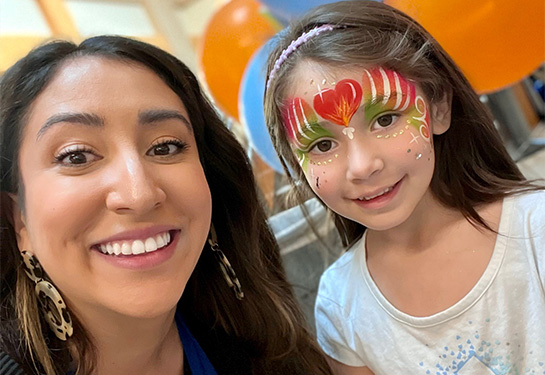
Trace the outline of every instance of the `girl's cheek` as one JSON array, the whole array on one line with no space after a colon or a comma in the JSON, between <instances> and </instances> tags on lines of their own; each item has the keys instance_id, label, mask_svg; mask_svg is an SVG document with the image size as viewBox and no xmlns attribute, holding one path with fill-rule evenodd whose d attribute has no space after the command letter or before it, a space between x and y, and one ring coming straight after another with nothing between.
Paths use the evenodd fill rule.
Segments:
<instances>
[{"instance_id":1,"label":"girl's cheek","mask_svg":"<svg viewBox=\"0 0 545 375\"><path fill-rule=\"evenodd\" d=\"M429 138L428 138L413 127L407 125L403 136L398 139L397 152L400 154L405 154L406 157L417 161L426 160L431 161L432 147Z\"/></svg>"},{"instance_id":2,"label":"girl's cheek","mask_svg":"<svg viewBox=\"0 0 545 375\"><path fill-rule=\"evenodd\" d=\"M338 176L339 172L334 163L335 159L331 158L323 161L318 161L310 160L308 169L305 173L307 181L312 190L319 196L325 195L330 191L336 188L332 182L337 181L341 181L340 176Z\"/></svg>"}]
</instances>

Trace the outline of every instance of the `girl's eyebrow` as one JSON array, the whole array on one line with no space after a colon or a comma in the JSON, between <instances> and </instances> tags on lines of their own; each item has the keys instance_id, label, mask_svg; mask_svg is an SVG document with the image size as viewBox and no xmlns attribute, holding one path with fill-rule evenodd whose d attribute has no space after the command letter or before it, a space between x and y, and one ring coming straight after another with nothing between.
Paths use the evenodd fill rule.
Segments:
<instances>
[{"instance_id":1,"label":"girl's eyebrow","mask_svg":"<svg viewBox=\"0 0 545 375\"><path fill-rule=\"evenodd\" d=\"M37 134L36 140L39 140L45 133L48 129L57 124L62 123L69 123L94 127L103 127L105 123L105 119L96 114L83 112L66 112L64 113L58 113L53 115L47 119L40 129ZM152 109L139 112L138 117L138 123L141 125L149 125L166 120L175 119L179 120L187 127L190 132L193 132L192 126L187 118L180 112L175 110L159 109Z\"/></svg>"},{"instance_id":2,"label":"girl's eyebrow","mask_svg":"<svg viewBox=\"0 0 545 375\"><path fill-rule=\"evenodd\" d=\"M392 91L389 96L378 94L380 95L376 95L373 99L368 101L364 103L363 107L368 108L373 107L380 104L384 101L388 102L390 100L398 96L406 97L408 93L402 92Z\"/></svg>"}]
</instances>

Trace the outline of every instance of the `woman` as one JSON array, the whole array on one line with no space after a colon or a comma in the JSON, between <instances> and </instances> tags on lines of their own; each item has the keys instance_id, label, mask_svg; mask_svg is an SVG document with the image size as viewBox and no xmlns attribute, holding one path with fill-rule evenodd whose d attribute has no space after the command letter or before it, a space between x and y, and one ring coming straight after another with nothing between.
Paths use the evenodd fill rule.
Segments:
<instances>
[{"instance_id":1,"label":"woman","mask_svg":"<svg viewBox=\"0 0 545 375\"><path fill-rule=\"evenodd\" d=\"M266 223L266 217L258 201L253 176L244 151L228 131L201 92L195 76L176 58L150 45L125 38L104 36L88 39L77 46L68 42L53 42L37 48L6 72L0 83L2 205L0 349L30 374L241 374L246 373L327 374L330 370L309 335L281 267L278 247Z\"/></svg>"}]
</instances>

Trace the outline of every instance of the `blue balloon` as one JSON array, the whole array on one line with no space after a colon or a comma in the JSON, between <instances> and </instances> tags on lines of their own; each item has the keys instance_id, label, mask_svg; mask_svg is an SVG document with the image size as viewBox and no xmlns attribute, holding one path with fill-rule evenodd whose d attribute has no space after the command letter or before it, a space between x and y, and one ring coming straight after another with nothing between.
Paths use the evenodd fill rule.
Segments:
<instances>
[{"instance_id":1,"label":"blue balloon","mask_svg":"<svg viewBox=\"0 0 545 375\"><path fill-rule=\"evenodd\" d=\"M273 169L279 173L284 173L283 169L270 138L265 121L263 104L265 84L266 66L266 61L272 47L272 39L260 48L253 54L248 63L243 74L239 91L239 101L238 105L240 121L245 128L250 141L250 145L262 159Z\"/></svg>"},{"instance_id":2,"label":"blue balloon","mask_svg":"<svg viewBox=\"0 0 545 375\"><path fill-rule=\"evenodd\" d=\"M266 5L272 15L281 22L286 25L293 19L299 17L309 10L317 6L329 3L333 3L339 1L331 0L261 0L262 4Z\"/></svg>"}]
</instances>

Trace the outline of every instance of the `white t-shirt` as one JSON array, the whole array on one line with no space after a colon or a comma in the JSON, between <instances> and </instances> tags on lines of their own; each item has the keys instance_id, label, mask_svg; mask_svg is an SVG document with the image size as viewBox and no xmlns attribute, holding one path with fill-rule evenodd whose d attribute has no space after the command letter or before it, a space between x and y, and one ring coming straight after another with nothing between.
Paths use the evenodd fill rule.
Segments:
<instances>
[{"instance_id":1,"label":"white t-shirt","mask_svg":"<svg viewBox=\"0 0 545 375\"><path fill-rule=\"evenodd\" d=\"M418 374L451 375L545 374L545 192L540 191L504 198L498 235L492 257L481 278L467 295L454 305L443 311L428 317L413 317L398 310L383 296L369 274L365 259L365 236L326 270L321 279L315 309L318 341L327 355L349 366L367 366L378 375Z\"/></svg>"}]
</instances>

